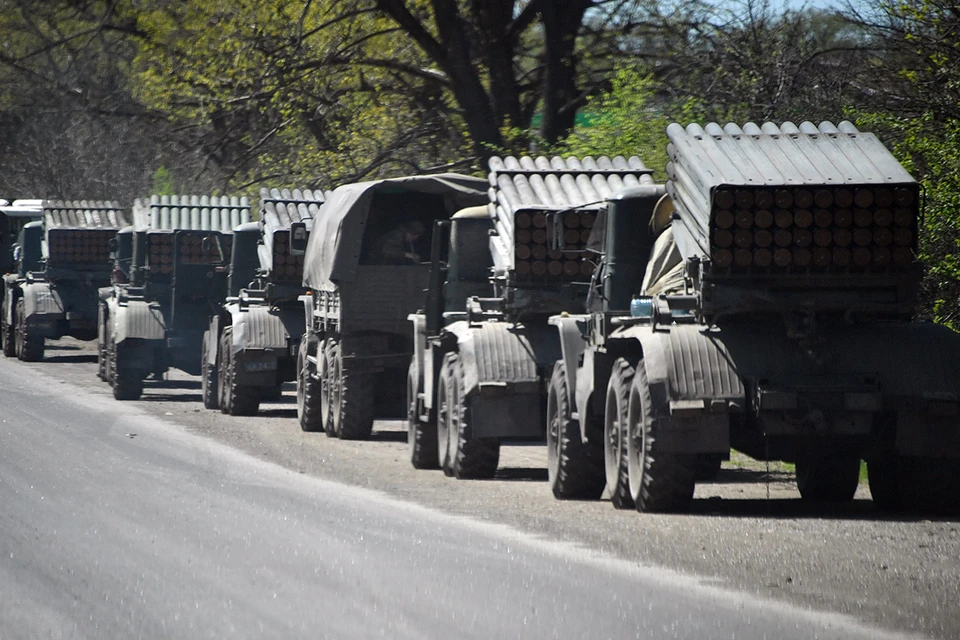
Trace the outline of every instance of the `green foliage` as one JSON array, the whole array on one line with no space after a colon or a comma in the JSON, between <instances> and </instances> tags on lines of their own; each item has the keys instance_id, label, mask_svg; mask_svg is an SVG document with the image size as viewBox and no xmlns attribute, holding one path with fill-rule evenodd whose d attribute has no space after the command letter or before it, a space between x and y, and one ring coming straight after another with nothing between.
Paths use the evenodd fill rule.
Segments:
<instances>
[{"instance_id":1,"label":"green foliage","mask_svg":"<svg viewBox=\"0 0 960 640\"><path fill-rule=\"evenodd\" d=\"M624 68L617 71L608 91L590 98L582 111L590 116L581 120L567 138L550 150L551 152L577 156L640 156L648 167L655 169L661 179L666 160L666 138L665 131L670 119L657 100L656 83L650 75L638 68Z\"/></svg>"},{"instance_id":2,"label":"green foliage","mask_svg":"<svg viewBox=\"0 0 960 640\"><path fill-rule=\"evenodd\" d=\"M161 166L153 173L150 194L161 195L175 195L181 192L175 185L174 179L167 167Z\"/></svg>"},{"instance_id":3,"label":"green foliage","mask_svg":"<svg viewBox=\"0 0 960 640\"><path fill-rule=\"evenodd\" d=\"M639 67L626 67L616 71L608 90L589 98L573 131L561 143L548 148L549 152L575 156L620 155L626 156L639 155L648 167L654 169L656 179L665 180L666 150L666 127L672 122L688 123L716 119L723 121L735 119L736 112L744 110L738 105L710 109L692 96L681 102L663 99L663 88L646 69Z\"/></svg>"},{"instance_id":4,"label":"green foliage","mask_svg":"<svg viewBox=\"0 0 960 640\"><path fill-rule=\"evenodd\" d=\"M872 130L890 141L894 153L908 171L914 174L921 183L924 195L924 217L920 232L921 250L920 259L928 266L922 292L923 315L956 330L960 330L960 121L937 122L929 113L917 118L905 118L883 113L853 113L859 126L866 130Z\"/></svg>"}]
</instances>

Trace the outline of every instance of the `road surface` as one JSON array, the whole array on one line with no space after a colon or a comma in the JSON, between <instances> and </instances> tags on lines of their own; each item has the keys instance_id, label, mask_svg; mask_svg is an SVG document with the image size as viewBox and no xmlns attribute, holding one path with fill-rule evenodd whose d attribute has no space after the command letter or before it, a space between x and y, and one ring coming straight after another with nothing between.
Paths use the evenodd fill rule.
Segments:
<instances>
[{"instance_id":1,"label":"road surface","mask_svg":"<svg viewBox=\"0 0 960 640\"><path fill-rule=\"evenodd\" d=\"M196 409L192 392L178 395L176 384L147 391L162 403L120 403L63 375L81 370L93 377L94 365L81 357L71 364L0 362L0 637L166 638L170 637L451 638L900 638L911 625L895 619L890 632L826 610L841 607L803 607L738 588L735 580L717 580L662 567L673 560L667 555L652 563L632 560L602 544L571 544L561 530L530 532L528 527L506 526L494 511L435 508L396 495L332 481L306 464L277 464L214 438L177 416L214 420L223 429L241 425L221 415ZM643 547L643 523L652 523L650 543L665 535L659 524L667 521L677 537L698 516L664 521L627 513L638 527L605 532ZM333 442L312 433L313 463L343 465L342 451L321 452ZM459 483L402 468L396 469L463 492L484 491L503 483ZM540 494L518 509L553 506L573 520L577 512ZM400 444L386 437L391 457ZM354 468L368 463L352 454Z\"/></svg>"}]
</instances>

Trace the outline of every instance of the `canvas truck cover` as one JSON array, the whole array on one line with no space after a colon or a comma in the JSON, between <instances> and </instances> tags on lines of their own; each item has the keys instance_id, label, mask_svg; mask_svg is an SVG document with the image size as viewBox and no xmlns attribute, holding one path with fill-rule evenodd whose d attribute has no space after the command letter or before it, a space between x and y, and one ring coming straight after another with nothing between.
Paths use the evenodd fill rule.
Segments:
<instances>
[{"instance_id":1,"label":"canvas truck cover","mask_svg":"<svg viewBox=\"0 0 960 640\"><path fill-rule=\"evenodd\" d=\"M355 278L368 217L375 195L418 193L442 197L447 217L466 207L484 205L489 201L487 180L458 174L438 174L396 178L344 185L332 191L318 211L306 250L303 284L309 288L321 289L330 283L350 282ZM404 221L403 211L391 212L399 223Z\"/></svg>"}]
</instances>

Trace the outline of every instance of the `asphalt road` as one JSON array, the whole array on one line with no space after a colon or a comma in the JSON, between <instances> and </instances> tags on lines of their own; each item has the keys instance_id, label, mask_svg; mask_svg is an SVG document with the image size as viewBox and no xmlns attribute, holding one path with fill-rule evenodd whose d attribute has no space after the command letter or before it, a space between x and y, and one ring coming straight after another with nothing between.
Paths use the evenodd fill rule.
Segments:
<instances>
[{"instance_id":1,"label":"asphalt road","mask_svg":"<svg viewBox=\"0 0 960 640\"><path fill-rule=\"evenodd\" d=\"M408 469L397 429L383 425L372 443L341 443L297 431L288 402L266 408L264 418L236 419L197 409L194 381L182 380L148 389L146 403L116 403L95 378L89 357L69 350L51 354L53 362L28 365L0 358L0 638L106 637L552 638L901 638L906 630L956 638L957 540L955 523L905 523L774 514L768 519L756 514L653 517L613 512L607 504L551 502L544 494L534 447L506 453L502 482L462 483ZM885 597L859 561L835 563L830 552L846 538L870 540L866 556L908 571L915 593L905 593L892 571ZM760 588L730 568L741 565L749 575L758 564L757 549L788 584L804 585L799 591ZM832 568L824 583L837 582L839 590L804 583L804 566ZM919 539L934 555L892 557ZM868 597L843 600L844 578L862 586ZM876 613L888 600L905 606L887 617ZM701 511L717 508L708 496L699 501ZM783 544L808 551L801 558ZM862 601L860 612L843 604Z\"/></svg>"}]
</instances>

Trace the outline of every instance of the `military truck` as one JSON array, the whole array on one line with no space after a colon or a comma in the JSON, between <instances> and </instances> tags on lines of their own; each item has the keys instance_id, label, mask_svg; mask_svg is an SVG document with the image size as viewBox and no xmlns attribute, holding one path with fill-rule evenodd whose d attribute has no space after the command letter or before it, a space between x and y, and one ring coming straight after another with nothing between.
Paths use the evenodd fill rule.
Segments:
<instances>
[{"instance_id":1,"label":"military truck","mask_svg":"<svg viewBox=\"0 0 960 640\"><path fill-rule=\"evenodd\" d=\"M120 227L126 224L125 214L115 202L45 201L42 206L44 220L25 224L20 231L17 273L4 276L3 320L4 324L4 353L28 361L42 360L46 340L71 336L81 340L96 339L97 289L108 284L111 267L109 258L111 241Z\"/></svg>"},{"instance_id":2,"label":"military truck","mask_svg":"<svg viewBox=\"0 0 960 640\"><path fill-rule=\"evenodd\" d=\"M0 275L6 276L17 271L18 261L14 255L15 251L19 252L17 245L21 229L29 222L40 220L42 216L42 200L21 200L10 201L0 200ZM5 354L9 356L16 356L15 349L14 324L8 321L6 314L0 313L0 343ZM0 308L2 310L6 287L0 287Z\"/></svg>"},{"instance_id":3,"label":"military truck","mask_svg":"<svg viewBox=\"0 0 960 640\"><path fill-rule=\"evenodd\" d=\"M231 415L256 415L261 401L280 398L282 382L297 380L297 351L305 326L303 305L298 298L306 292L303 283L303 256L291 253L291 225L296 224L300 235L293 241L305 243L324 195L320 191L264 189L260 193L260 221L236 228L229 279L230 294L218 314L211 316L203 343L201 373L204 406Z\"/></svg>"},{"instance_id":4,"label":"military truck","mask_svg":"<svg viewBox=\"0 0 960 640\"><path fill-rule=\"evenodd\" d=\"M333 190L317 213L305 252L303 281L310 293L302 298L307 330L299 344L297 398L299 423L304 431L325 431L328 436L357 440L369 437L375 416L404 416L405 381L414 343L406 320L422 303L422 292L427 288L430 266L427 261L434 221L447 219L464 207L483 204L487 200L485 180L454 174L443 174L400 178L345 185ZM303 223L292 224L294 235Z\"/></svg>"},{"instance_id":5,"label":"military truck","mask_svg":"<svg viewBox=\"0 0 960 640\"><path fill-rule=\"evenodd\" d=\"M412 464L418 468L440 468L456 478L490 478L498 469L501 440L511 438L542 439L547 379L561 352L555 330L547 324L550 314L582 312L594 268L590 249L599 207L614 191L652 181L640 158L491 158L486 222L467 211L440 227L449 230L449 242L441 240L433 253L429 294L423 312L411 316L416 347L408 375L408 439Z\"/></svg>"},{"instance_id":6,"label":"military truck","mask_svg":"<svg viewBox=\"0 0 960 640\"><path fill-rule=\"evenodd\" d=\"M5 274L10 273L16 270L17 262L14 258L13 253L21 229L29 222L42 219L43 211L43 201L35 199L19 199L11 202L6 200L0 200L0 273Z\"/></svg>"},{"instance_id":7,"label":"military truck","mask_svg":"<svg viewBox=\"0 0 960 640\"><path fill-rule=\"evenodd\" d=\"M129 283L117 283L101 296L99 339L104 361L102 378L112 385L114 397L120 400L137 400L142 394L144 381L149 375L158 380L172 367L194 375L201 374L199 357L210 316L216 313L227 294L227 280L233 242L233 232L223 230L249 222L249 204L247 199L183 196L175 200L155 197L135 205L135 219L149 226L133 231Z\"/></svg>"},{"instance_id":8,"label":"military truck","mask_svg":"<svg viewBox=\"0 0 960 640\"><path fill-rule=\"evenodd\" d=\"M558 498L598 493L589 473L598 438L603 442L606 484L616 507L634 505L639 511L684 511L690 506L696 482L697 455L726 455L731 446L757 459L795 462L797 486L804 501L848 502L858 487L861 460L867 460L871 493L878 506L914 508L931 512L956 512L960 506L960 336L941 326L911 321L922 269L916 259L920 195L918 185L874 135L858 131L851 123L808 123L670 126L666 188L675 211L658 190L621 194L609 203L601 274L591 292L597 309L586 315L553 317L562 339L564 357L555 364L548 405L551 486Z\"/></svg>"}]
</instances>

